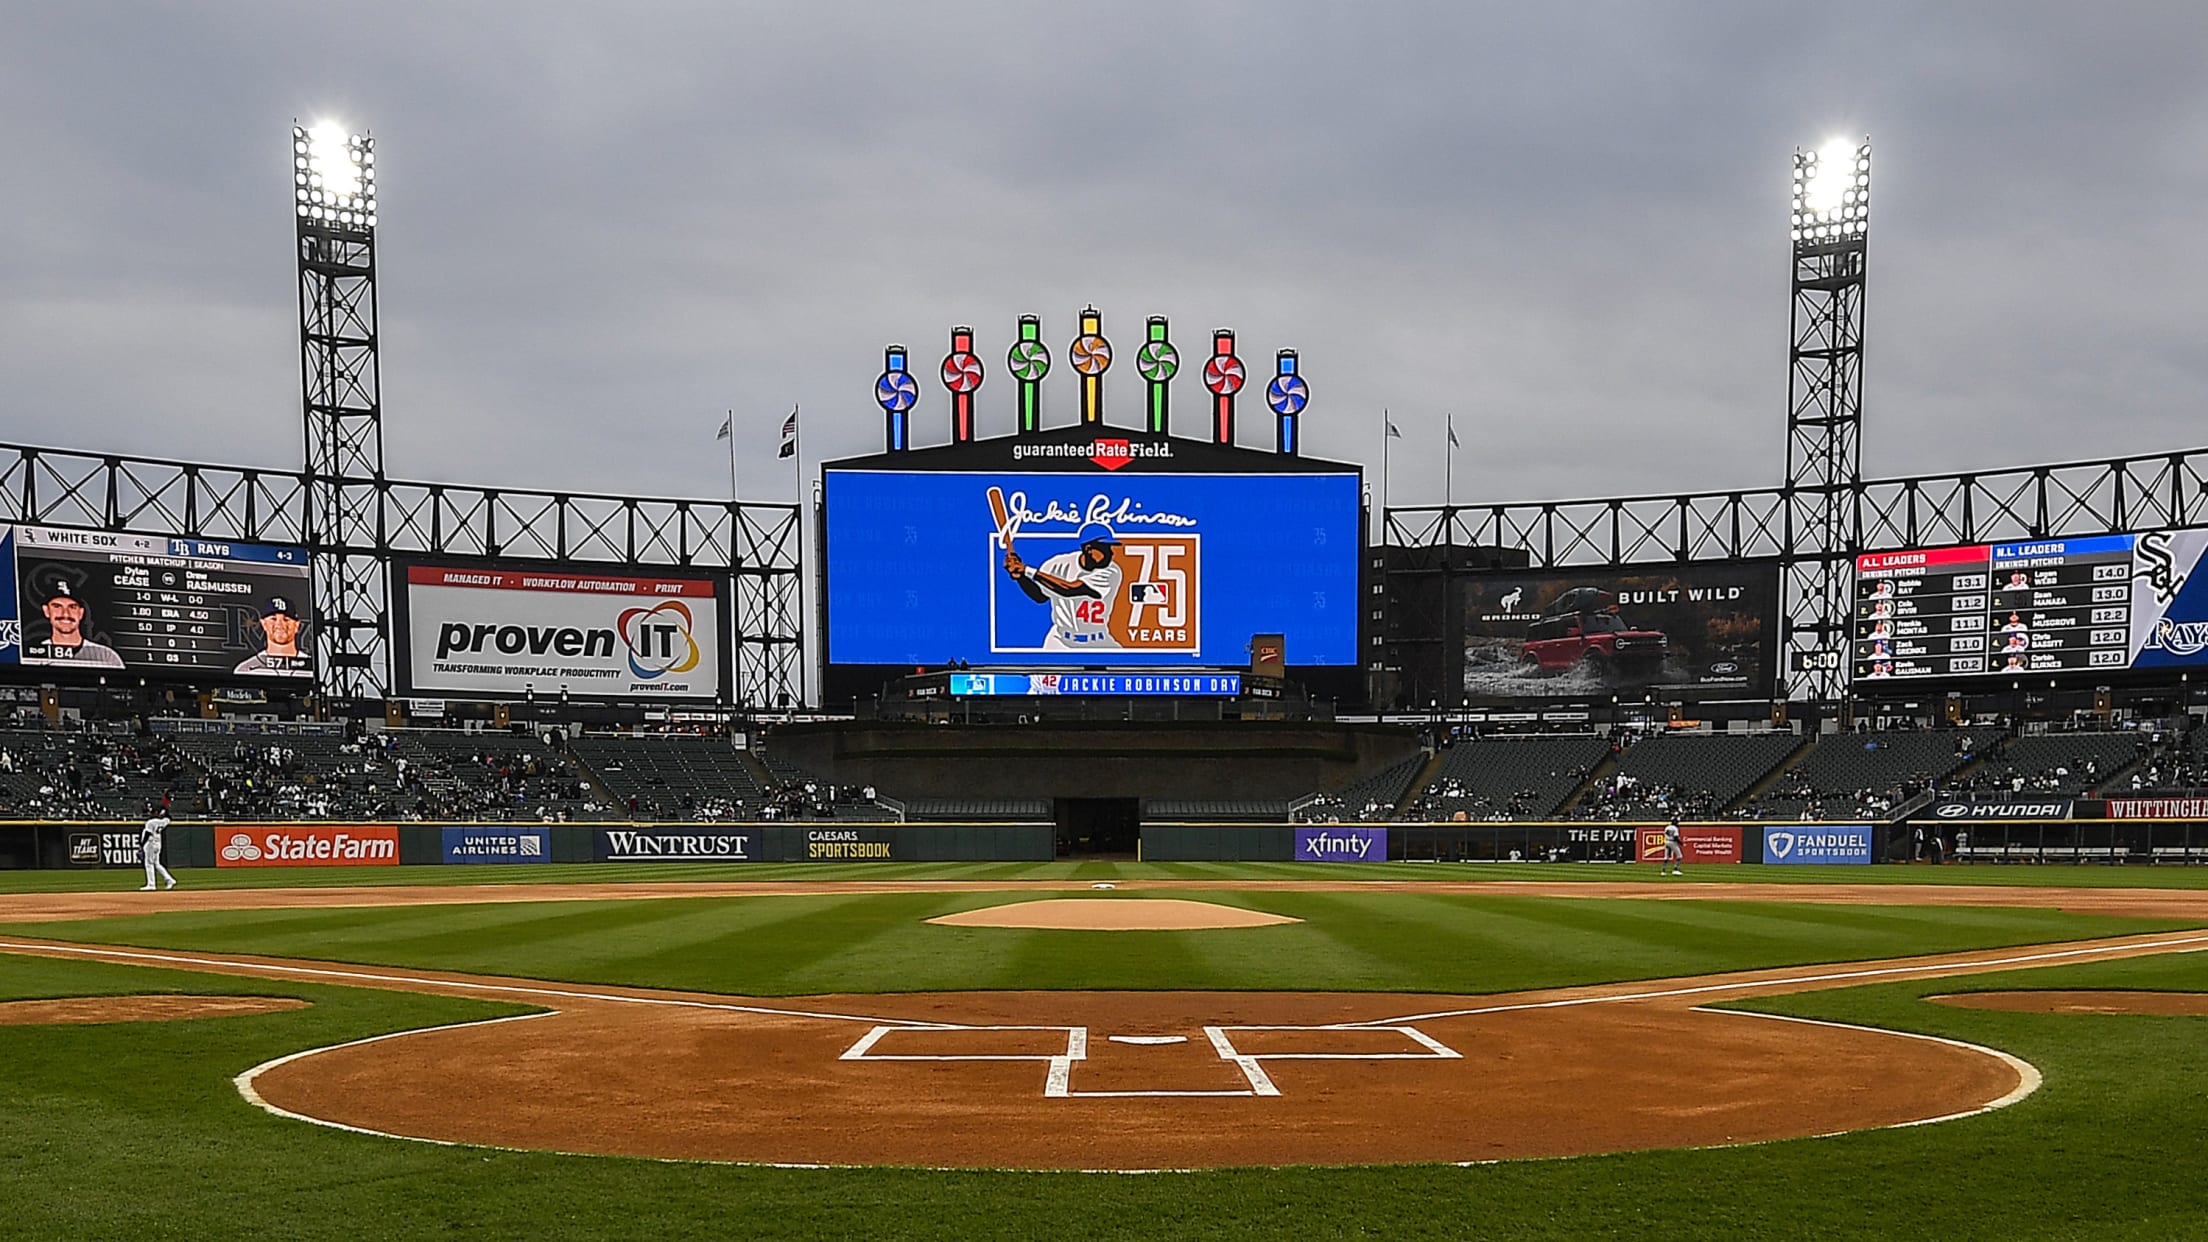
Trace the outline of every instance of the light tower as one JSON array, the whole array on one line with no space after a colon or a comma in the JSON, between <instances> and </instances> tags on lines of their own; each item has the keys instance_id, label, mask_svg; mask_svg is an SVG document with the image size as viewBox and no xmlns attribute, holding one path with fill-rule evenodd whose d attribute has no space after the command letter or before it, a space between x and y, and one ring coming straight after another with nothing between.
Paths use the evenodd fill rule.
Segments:
<instances>
[{"instance_id":1,"label":"light tower","mask_svg":"<svg viewBox=\"0 0 2208 1242\"><path fill-rule=\"evenodd\" d=\"M1860 432L1865 264L1871 157L1869 142L1833 139L1814 151L1796 150L1793 163L1791 364L1789 387L1783 613L1786 657L1795 699L1836 700L1845 688L1852 612L1852 556L1862 542L1857 498L1861 475Z\"/></svg>"},{"instance_id":2,"label":"light tower","mask_svg":"<svg viewBox=\"0 0 2208 1242\"><path fill-rule=\"evenodd\" d=\"M374 139L325 120L311 128L293 127L296 244L301 332L305 462L310 493L308 538L316 552L317 608L309 623L324 692L338 698L384 697L390 661L384 620L388 597L384 562L379 558L383 460L375 289L376 173Z\"/></svg>"}]
</instances>

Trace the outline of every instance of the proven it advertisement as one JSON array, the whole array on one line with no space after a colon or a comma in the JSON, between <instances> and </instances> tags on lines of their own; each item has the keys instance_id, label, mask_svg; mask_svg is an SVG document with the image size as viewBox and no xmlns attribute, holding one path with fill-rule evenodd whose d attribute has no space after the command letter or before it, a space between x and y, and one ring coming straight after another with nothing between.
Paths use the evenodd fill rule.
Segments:
<instances>
[{"instance_id":1,"label":"proven it advertisement","mask_svg":"<svg viewBox=\"0 0 2208 1242\"><path fill-rule=\"evenodd\" d=\"M528 693L589 699L644 698L708 701L723 693L727 669L720 584L716 580L685 575L595 571L571 566L405 564L399 600L401 682L407 693L518 699Z\"/></svg>"},{"instance_id":2,"label":"proven it advertisement","mask_svg":"<svg viewBox=\"0 0 2208 1242\"><path fill-rule=\"evenodd\" d=\"M1037 665L1210 667L1247 665L1253 634L1282 632L1290 665L1345 665L1357 663L1361 497L1357 474L1151 474L1098 477L1069 474L828 470L825 477L828 654L831 663L918 665L957 659Z\"/></svg>"}]
</instances>

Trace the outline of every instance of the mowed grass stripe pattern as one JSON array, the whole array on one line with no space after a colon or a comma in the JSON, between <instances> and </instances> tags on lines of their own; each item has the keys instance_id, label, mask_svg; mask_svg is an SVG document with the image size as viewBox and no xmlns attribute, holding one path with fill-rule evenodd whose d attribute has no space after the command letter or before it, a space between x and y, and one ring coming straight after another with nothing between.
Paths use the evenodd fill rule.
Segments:
<instances>
[{"instance_id":1,"label":"mowed grass stripe pattern","mask_svg":"<svg viewBox=\"0 0 2208 1242\"><path fill-rule=\"evenodd\" d=\"M1107 932L944 927L926 922L935 916L1038 897L1022 894L850 894L263 911L197 911L118 919L22 925L7 930L28 936L761 996L976 989L1301 990L1438 991L1461 994L2011 946L2172 929L2186 924L2021 909L1816 907L1774 903L1647 901L1366 892L1313 892L1211 893L1212 900L1304 920L1291 925L1184 932ZM1094 894L1097 901L1147 900L1140 893Z\"/></svg>"}]
</instances>

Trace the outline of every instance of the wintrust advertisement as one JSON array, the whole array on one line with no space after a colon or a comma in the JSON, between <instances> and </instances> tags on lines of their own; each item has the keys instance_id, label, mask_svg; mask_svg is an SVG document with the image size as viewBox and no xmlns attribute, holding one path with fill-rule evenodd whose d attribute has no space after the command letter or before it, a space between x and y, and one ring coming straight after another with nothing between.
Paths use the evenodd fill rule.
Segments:
<instances>
[{"instance_id":1,"label":"wintrust advertisement","mask_svg":"<svg viewBox=\"0 0 2208 1242\"><path fill-rule=\"evenodd\" d=\"M396 604L400 629L400 679L404 693L518 699L533 693L549 698L713 700L725 693L727 672L722 583L689 575L598 571L558 565L405 564Z\"/></svg>"},{"instance_id":2,"label":"wintrust advertisement","mask_svg":"<svg viewBox=\"0 0 2208 1242\"><path fill-rule=\"evenodd\" d=\"M317 866L395 866L399 863L397 827L386 825L244 825L220 828L215 831L217 866L227 868L308 867Z\"/></svg>"}]
</instances>

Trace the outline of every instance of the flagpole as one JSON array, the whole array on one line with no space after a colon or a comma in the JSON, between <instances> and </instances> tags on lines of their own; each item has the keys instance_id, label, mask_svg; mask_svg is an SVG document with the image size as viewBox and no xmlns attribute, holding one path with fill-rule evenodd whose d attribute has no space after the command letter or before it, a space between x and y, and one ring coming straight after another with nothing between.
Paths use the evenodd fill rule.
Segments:
<instances>
[{"instance_id":1,"label":"flagpole","mask_svg":"<svg viewBox=\"0 0 2208 1242\"><path fill-rule=\"evenodd\" d=\"M1445 539L1449 520L1448 510L1453 504L1453 463L1456 441L1453 431L1453 413L1445 414L1445 426L1447 438L1445 445L1445 496L1444 519Z\"/></svg>"}]
</instances>

